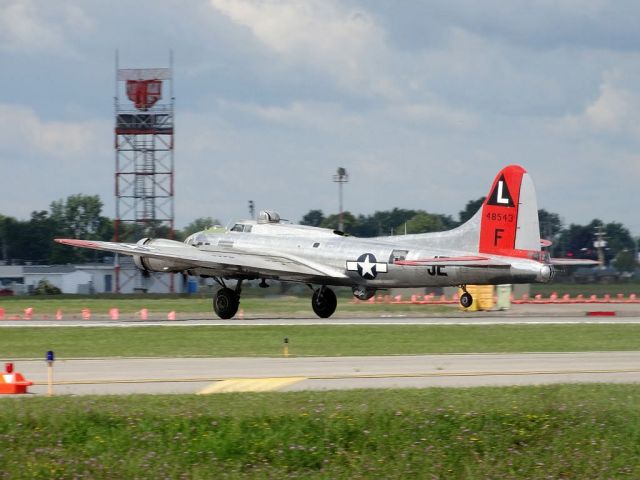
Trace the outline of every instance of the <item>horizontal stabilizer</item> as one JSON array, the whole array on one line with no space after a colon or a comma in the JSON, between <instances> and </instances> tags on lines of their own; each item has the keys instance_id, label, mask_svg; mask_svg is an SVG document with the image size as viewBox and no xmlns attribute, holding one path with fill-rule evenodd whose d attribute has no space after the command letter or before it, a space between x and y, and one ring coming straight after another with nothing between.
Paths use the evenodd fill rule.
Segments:
<instances>
[{"instance_id":1,"label":"horizontal stabilizer","mask_svg":"<svg viewBox=\"0 0 640 480\"><path fill-rule=\"evenodd\" d=\"M437 257L425 259L409 260L399 260L395 262L396 265L411 266L426 266L436 264L443 266L462 266L473 267L475 266L490 267L488 266L503 267L511 265L507 262L506 262L481 256L461 256L459 257Z\"/></svg>"},{"instance_id":2,"label":"horizontal stabilizer","mask_svg":"<svg viewBox=\"0 0 640 480\"><path fill-rule=\"evenodd\" d=\"M551 258L549 262L553 265L572 266L592 266L600 264L598 261L586 259L561 258Z\"/></svg>"}]
</instances>

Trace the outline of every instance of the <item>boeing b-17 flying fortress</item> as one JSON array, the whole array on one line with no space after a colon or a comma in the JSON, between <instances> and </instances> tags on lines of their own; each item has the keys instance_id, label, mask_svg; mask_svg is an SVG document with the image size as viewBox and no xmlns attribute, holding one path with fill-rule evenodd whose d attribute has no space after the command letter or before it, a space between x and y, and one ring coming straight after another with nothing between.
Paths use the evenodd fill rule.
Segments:
<instances>
[{"instance_id":1,"label":"boeing b-17 flying fortress","mask_svg":"<svg viewBox=\"0 0 640 480\"><path fill-rule=\"evenodd\" d=\"M523 2L308 0L228 0L112 2L0 0L0 162L3 181L0 193L0 380L0 478L302 478L307 479L640 478L640 225L637 214L640 110L638 2L591 1Z\"/></svg>"},{"instance_id":2,"label":"boeing b-17 flying fortress","mask_svg":"<svg viewBox=\"0 0 640 480\"><path fill-rule=\"evenodd\" d=\"M469 284L541 283L552 280L556 264L594 264L589 260L553 259L543 250L540 237L536 194L530 175L521 166L511 165L498 173L482 206L473 218L456 229L444 232L380 237L365 239L347 236L342 231L282 223L278 214L271 211L262 211L257 221L242 221L222 232L201 231L188 237L183 243L165 239L143 238L135 244L105 242L77 239L55 239L61 244L107 251L133 256L138 267L148 272L183 272L191 275L214 278L220 285L213 302L215 312L222 319L232 318L238 312L243 281L261 279L264 286L269 279L320 285L313 289L312 310L321 318L331 317L337 306L337 298L330 286L350 286L356 299L370 299L378 289L405 287L460 286L465 292L460 298L461 305L468 308L473 300L465 286ZM226 280L236 280L235 289L226 285Z\"/></svg>"}]
</instances>

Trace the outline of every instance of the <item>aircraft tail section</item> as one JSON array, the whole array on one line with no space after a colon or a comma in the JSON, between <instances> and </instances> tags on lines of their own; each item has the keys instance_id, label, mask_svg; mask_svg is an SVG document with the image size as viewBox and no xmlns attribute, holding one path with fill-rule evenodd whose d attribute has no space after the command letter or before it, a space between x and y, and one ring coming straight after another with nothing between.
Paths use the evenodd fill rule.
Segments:
<instances>
[{"instance_id":1,"label":"aircraft tail section","mask_svg":"<svg viewBox=\"0 0 640 480\"><path fill-rule=\"evenodd\" d=\"M535 189L530 176L523 168L517 165L510 165L501 170L495 178L490 191L484 202L480 211L480 231L478 251L482 253L525 257L530 256L530 252L539 252L541 248L539 230L538 209Z\"/></svg>"},{"instance_id":2,"label":"aircraft tail section","mask_svg":"<svg viewBox=\"0 0 640 480\"><path fill-rule=\"evenodd\" d=\"M469 220L455 229L443 232L387 237L391 241L408 241L426 248L457 250L472 253L479 253L520 257L537 258L541 248L539 229L538 210L535 189L531 178L523 167L516 165L511 165L504 168L498 173L480 210Z\"/></svg>"}]
</instances>

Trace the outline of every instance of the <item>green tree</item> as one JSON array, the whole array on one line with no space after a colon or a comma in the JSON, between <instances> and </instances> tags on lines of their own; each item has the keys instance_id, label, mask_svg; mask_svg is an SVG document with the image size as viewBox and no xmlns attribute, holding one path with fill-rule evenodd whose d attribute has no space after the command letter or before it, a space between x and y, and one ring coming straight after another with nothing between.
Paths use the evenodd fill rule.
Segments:
<instances>
[{"instance_id":1,"label":"green tree","mask_svg":"<svg viewBox=\"0 0 640 480\"><path fill-rule=\"evenodd\" d=\"M301 218L300 224L305 225L311 226L318 227L322 224L325 219L324 215L322 210L311 210Z\"/></svg>"},{"instance_id":2,"label":"green tree","mask_svg":"<svg viewBox=\"0 0 640 480\"><path fill-rule=\"evenodd\" d=\"M408 234L412 234L442 231L446 229L445 225L440 215L430 214L421 210L406 223Z\"/></svg>"},{"instance_id":3,"label":"green tree","mask_svg":"<svg viewBox=\"0 0 640 480\"><path fill-rule=\"evenodd\" d=\"M0 214L0 259L5 260L9 259L8 254L7 229L8 217Z\"/></svg>"},{"instance_id":4,"label":"green tree","mask_svg":"<svg viewBox=\"0 0 640 480\"><path fill-rule=\"evenodd\" d=\"M358 224L354 234L361 237L369 237L390 235L393 233L397 233L401 230L404 231L404 224L419 212L415 210L395 208L391 210L383 211L377 211L373 214L368 216L358 215Z\"/></svg>"},{"instance_id":5,"label":"green tree","mask_svg":"<svg viewBox=\"0 0 640 480\"><path fill-rule=\"evenodd\" d=\"M470 219L475 215L482 205L486 197L482 197L478 199L468 201L464 209L459 212L459 224L463 224Z\"/></svg>"},{"instance_id":6,"label":"green tree","mask_svg":"<svg viewBox=\"0 0 640 480\"><path fill-rule=\"evenodd\" d=\"M626 250L626 249L617 253L613 261L613 266L621 271L628 272L632 272L636 270L637 264L635 257L635 252L632 250Z\"/></svg>"},{"instance_id":7,"label":"green tree","mask_svg":"<svg viewBox=\"0 0 640 480\"><path fill-rule=\"evenodd\" d=\"M343 216L344 232L349 234L354 235L354 230L357 225L357 221L355 217L349 211L343 212ZM338 228L339 220L339 214L334 214L324 219L320 226L323 228L336 229Z\"/></svg>"},{"instance_id":8,"label":"green tree","mask_svg":"<svg viewBox=\"0 0 640 480\"><path fill-rule=\"evenodd\" d=\"M570 224L568 228L563 230L559 236L558 245L558 249L561 256L580 258L596 259L597 256L593 245L595 229L603 223L599 220L595 219L589 224L585 226L584 225Z\"/></svg>"},{"instance_id":9,"label":"green tree","mask_svg":"<svg viewBox=\"0 0 640 480\"><path fill-rule=\"evenodd\" d=\"M553 240L562 230L563 225L559 215L555 213L551 213L544 209L539 209L538 214L540 229L540 233L542 238L550 240Z\"/></svg>"},{"instance_id":10,"label":"green tree","mask_svg":"<svg viewBox=\"0 0 640 480\"><path fill-rule=\"evenodd\" d=\"M629 251L634 251L634 241L629 230L622 224L618 222L609 222L604 227L605 238L607 242L607 246L612 257L615 256L619 253L626 250Z\"/></svg>"},{"instance_id":11,"label":"green tree","mask_svg":"<svg viewBox=\"0 0 640 480\"><path fill-rule=\"evenodd\" d=\"M552 256L556 256L560 249L558 244L559 236L563 229L563 225L559 215L548 211L544 209L538 209L538 215L541 239L552 241L552 245L548 249Z\"/></svg>"},{"instance_id":12,"label":"green tree","mask_svg":"<svg viewBox=\"0 0 640 480\"><path fill-rule=\"evenodd\" d=\"M596 239L596 232L601 230L604 234L604 239L607 243L604 253L606 262L608 263L618 256L621 252L628 251L630 252L635 250L634 241L628 229L618 222L610 222L605 225L600 219L594 219L587 225L579 225L571 224L569 228L562 231L559 237L559 246L562 255L567 255L582 258L586 258L597 259L597 251L593 244Z\"/></svg>"},{"instance_id":13,"label":"green tree","mask_svg":"<svg viewBox=\"0 0 640 480\"><path fill-rule=\"evenodd\" d=\"M55 236L94 240L112 240L113 234L112 220L101 215L103 204L98 195L75 194L51 203L50 208L50 218L55 226ZM90 261L99 261L104 258L113 255L107 252L92 251L84 249L74 249L56 244L52 246L48 259L52 263L80 263ZM49 241L53 240L49 236Z\"/></svg>"},{"instance_id":14,"label":"green tree","mask_svg":"<svg viewBox=\"0 0 640 480\"><path fill-rule=\"evenodd\" d=\"M219 220L215 219L211 217L201 217L194 220L183 229L180 232L180 237L185 238L192 234L220 224Z\"/></svg>"},{"instance_id":15,"label":"green tree","mask_svg":"<svg viewBox=\"0 0 640 480\"><path fill-rule=\"evenodd\" d=\"M101 216L101 212L103 205L98 195L92 195L76 194L68 197L64 200L53 201L50 206L51 217L59 226L61 231L73 238L96 239L97 234L106 218Z\"/></svg>"},{"instance_id":16,"label":"green tree","mask_svg":"<svg viewBox=\"0 0 640 480\"><path fill-rule=\"evenodd\" d=\"M28 239L26 235L26 222L19 221L12 217L4 216L0 221L0 230L3 238L2 243L3 257L5 260L20 259L21 251Z\"/></svg>"},{"instance_id":17,"label":"green tree","mask_svg":"<svg viewBox=\"0 0 640 480\"><path fill-rule=\"evenodd\" d=\"M37 263L48 263L53 245L53 239L56 235L57 231L57 225L50 217L47 211L33 211L28 221L21 221L11 218L5 218L4 225L6 236L8 258Z\"/></svg>"}]
</instances>

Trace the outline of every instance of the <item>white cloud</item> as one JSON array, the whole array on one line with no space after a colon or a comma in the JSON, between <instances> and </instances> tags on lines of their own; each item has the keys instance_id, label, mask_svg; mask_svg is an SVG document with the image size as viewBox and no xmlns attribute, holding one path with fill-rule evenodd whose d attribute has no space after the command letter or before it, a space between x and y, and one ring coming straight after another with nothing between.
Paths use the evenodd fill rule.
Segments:
<instances>
[{"instance_id":1,"label":"white cloud","mask_svg":"<svg viewBox=\"0 0 640 480\"><path fill-rule=\"evenodd\" d=\"M92 19L78 6L67 1L45 2L36 3L30 0L9 0L0 5L0 51L5 51L11 53L55 53L66 56L75 54L76 50L66 37L78 32L84 32L92 30L94 24Z\"/></svg>"},{"instance_id":2,"label":"white cloud","mask_svg":"<svg viewBox=\"0 0 640 480\"><path fill-rule=\"evenodd\" d=\"M433 125L450 129L461 129L463 130L475 128L478 124L478 119L476 115L470 112L444 105L434 105L426 103L413 103L411 104L399 104L388 109L388 113L392 118L412 122L426 126Z\"/></svg>"},{"instance_id":3,"label":"white cloud","mask_svg":"<svg viewBox=\"0 0 640 480\"><path fill-rule=\"evenodd\" d=\"M350 8L333 0L309 0L302 2L294 0L269 0L265 1L247 0L211 0L211 5L239 25L248 28L256 39L269 49L287 61L298 63L332 76L343 86L353 89L365 89L365 93L381 94L385 96L397 96L398 92L384 72L389 53L386 43L384 30L377 25L372 16L363 9Z\"/></svg>"},{"instance_id":4,"label":"white cloud","mask_svg":"<svg viewBox=\"0 0 640 480\"><path fill-rule=\"evenodd\" d=\"M110 128L106 123L93 120L78 122L48 121L42 120L32 108L20 105L0 104L0 151L17 153L27 151L61 159L77 158L89 154L96 146L101 144L100 137L104 137L103 132L108 132Z\"/></svg>"},{"instance_id":5,"label":"white cloud","mask_svg":"<svg viewBox=\"0 0 640 480\"><path fill-rule=\"evenodd\" d=\"M297 101L284 105L261 105L224 101L220 100L219 104L223 111L230 112L238 112L258 118L268 123L283 125L296 128L301 128L332 132L339 132L354 128L359 128L366 124L364 117L352 111L346 110L340 104L332 103Z\"/></svg>"},{"instance_id":6,"label":"white cloud","mask_svg":"<svg viewBox=\"0 0 640 480\"><path fill-rule=\"evenodd\" d=\"M592 133L619 135L635 135L640 133L640 95L636 93L615 85L609 81L604 81L600 88L598 97L586 106L581 114L573 115L568 115L553 124L559 132L579 133L585 130Z\"/></svg>"},{"instance_id":7,"label":"white cloud","mask_svg":"<svg viewBox=\"0 0 640 480\"><path fill-rule=\"evenodd\" d=\"M28 217L30 211L45 209L51 201L76 193L98 194L108 206L103 211L108 215L112 214L111 202L113 193L113 143L112 124L99 120L67 121L50 121L42 119L35 110L27 106L0 103L0 171L11 173L6 178L0 196L3 214L24 218Z\"/></svg>"},{"instance_id":8,"label":"white cloud","mask_svg":"<svg viewBox=\"0 0 640 480\"><path fill-rule=\"evenodd\" d=\"M485 194L493 174L506 163L521 162L534 176L542 205L572 221L589 222L591 215L620 219L640 233L640 226L629 196L637 189L640 113L637 12L640 7L629 0L565 0L517 1L505 6L505 1L395 2L372 0L198 0L140 0L133 9L127 0L103 2L76 0L0 0L0 64L7 67L0 77L0 165L18 181L7 182L0 194L3 214L22 215L78 191L101 194L108 214L113 215L113 50L119 47L123 67L166 66L167 49L174 49L176 73L176 211L179 225L208 214L225 220L246 215L246 199L253 198L261 208L274 206L295 221L313 207L335 212L337 190L330 177L342 165L352 174L344 195L349 209L360 214L398 206L454 214L469 200ZM594 191L599 191L600 202L586 210Z\"/></svg>"},{"instance_id":9,"label":"white cloud","mask_svg":"<svg viewBox=\"0 0 640 480\"><path fill-rule=\"evenodd\" d=\"M586 109L584 115L584 119L597 129L613 131L617 131L628 128L630 121L637 120L638 111L639 101L638 97L630 92L620 89L608 84L604 84L601 88L599 97L590 105ZM630 124L635 128L637 123Z\"/></svg>"}]
</instances>

